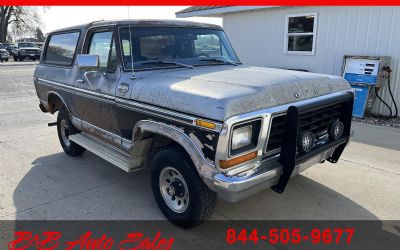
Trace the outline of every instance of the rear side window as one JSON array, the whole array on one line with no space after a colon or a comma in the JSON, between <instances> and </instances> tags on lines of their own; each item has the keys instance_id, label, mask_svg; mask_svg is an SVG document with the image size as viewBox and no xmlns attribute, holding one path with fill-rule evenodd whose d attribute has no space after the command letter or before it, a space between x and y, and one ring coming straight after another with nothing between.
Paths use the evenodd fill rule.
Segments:
<instances>
[{"instance_id":1,"label":"rear side window","mask_svg":"<svg viewBox=\"0 0 400 250\"><path fill-rule=\"evenodd\" d=\"M47 47L44 61L49 64L66 65L71 65L73 61L77 45L79 38L80 32L74 32L70 33L56 34L51 36Z\"/></svg>"}]
</instances>

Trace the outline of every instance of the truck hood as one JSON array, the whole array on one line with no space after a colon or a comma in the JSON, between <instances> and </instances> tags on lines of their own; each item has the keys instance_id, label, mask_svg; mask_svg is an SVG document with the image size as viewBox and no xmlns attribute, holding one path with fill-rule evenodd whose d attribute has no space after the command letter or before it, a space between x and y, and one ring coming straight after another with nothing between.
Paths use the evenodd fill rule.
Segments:
<instances>
[{"instance_id":1,"label":"truck hood","mask_svg":"<svg viewBox=\"0 0 400 250\"><path fill-rule=\"evenodd\" d=\"M194 69L182 69L151 71L138 73L131 94L132 99L170 109L214 120L223 121L232 116L315 97L350 88L348 82L341 77L328 75L270 68L226 65L227 66L200 66Z\"/></svg>"}]
</instances>

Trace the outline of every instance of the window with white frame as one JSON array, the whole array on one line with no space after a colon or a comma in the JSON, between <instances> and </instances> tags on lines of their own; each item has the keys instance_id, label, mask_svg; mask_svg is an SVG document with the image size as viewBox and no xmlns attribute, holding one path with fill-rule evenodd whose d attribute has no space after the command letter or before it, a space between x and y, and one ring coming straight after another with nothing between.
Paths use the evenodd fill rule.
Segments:
<instances>
[{"instance_id":1,"label":"window with white frame","mask_svg":"<svg viewBox=\"0 0 400 250\"><path fill-rule=\"evenodd\" d=\"M315 49L316 32L317 24L317 13L310 13L306 14L286 15L285 38L285 48L284 52L288 54L314 55Z\"/></svg>"}]
</instances>

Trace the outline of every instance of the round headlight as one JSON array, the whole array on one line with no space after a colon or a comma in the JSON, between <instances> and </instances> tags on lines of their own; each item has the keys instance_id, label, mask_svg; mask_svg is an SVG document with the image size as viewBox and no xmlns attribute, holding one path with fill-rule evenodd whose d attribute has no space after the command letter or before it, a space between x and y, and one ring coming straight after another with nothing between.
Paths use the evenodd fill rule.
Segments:
<instances>
[{"instance_id":1,"label":"round headlight","mask_svg":"<svg viewBox=\"0 0 400 250\"><path fill-rule=\"evenodd\" d=\"M298 140L297 145L298 143L298 148L301 153L307 153L311 151L315 144L315 135L311 132L307 131L303 131L299 133Z\"/></svg>"},{"instance_id":2,"label":"round headlight","mask_svg":"<svg viewBox=\"0 0 400 250\"><path fill-rule=\"evenodd\" d=\"M344 130L344 124L340 121L334 121L329 127L328 133L330 138L330 139L335 140L339 139L342 135Z\"/></svg>"}]
</instances>

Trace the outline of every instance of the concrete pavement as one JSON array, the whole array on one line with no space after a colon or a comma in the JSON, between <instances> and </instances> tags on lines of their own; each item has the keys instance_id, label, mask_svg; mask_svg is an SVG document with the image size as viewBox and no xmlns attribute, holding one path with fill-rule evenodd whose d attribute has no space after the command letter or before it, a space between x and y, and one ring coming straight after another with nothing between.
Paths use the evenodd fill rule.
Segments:
<instances>
[{"instance_id":1,"label":"concrete pavement","mask_svg":"<svg viewBox=\"0 0 400 250\"><path fill-rule=\"evenodd\" d=\"M47 123L55 121L56 117L41 113L32 81L33 66L19 66L7 67L3 65L0 69L0 219L160 219L164 219L152 196L148 172L140 174L127 174L118 168L88 152L80 157L72 158L64 154L59 144L55 127L47 127ZM314 166L292 180L284 194L278 194L270 190L260 193L234 205L218 199L216 211L211 218L232 220L247 219L293 219L297 220L314 219L400 219L400 196L398 192L400 184L400 129L354 123L356 136L337 165L327 163Z\"/></svg>"}]
</instances>

